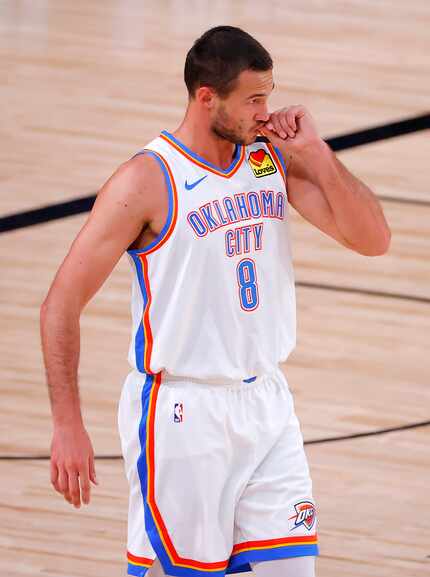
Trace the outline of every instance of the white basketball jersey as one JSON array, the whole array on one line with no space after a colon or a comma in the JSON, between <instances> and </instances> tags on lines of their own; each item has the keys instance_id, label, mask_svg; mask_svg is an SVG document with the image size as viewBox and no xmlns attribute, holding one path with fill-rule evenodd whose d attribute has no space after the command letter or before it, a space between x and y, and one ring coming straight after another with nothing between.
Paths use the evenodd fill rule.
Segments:
<instances>
[{"instance_id":1,"label":"white basketball jersey","mask_svg":"<svg viewBox=\"0 0 430 577\"><path fill-rule=\"evenodd\" d=\"M280 153L269 144L259 141L247 146L237 146L232 163L228 169L222 171L189 149L168 132L164 131L140 152L153 155L158 161L166 179L169 198L169 209L166 223L158 237L145 248L128 251L133 270L132 303L132 339L129 352L129 363L139 371L153 374L163 371L175 376L211 380L243 380L274 371L280 362L285 361L296 343L296 311L294 279L290 246L288 201L285 183L285 169Z\"/></svg>"}]
</instances>

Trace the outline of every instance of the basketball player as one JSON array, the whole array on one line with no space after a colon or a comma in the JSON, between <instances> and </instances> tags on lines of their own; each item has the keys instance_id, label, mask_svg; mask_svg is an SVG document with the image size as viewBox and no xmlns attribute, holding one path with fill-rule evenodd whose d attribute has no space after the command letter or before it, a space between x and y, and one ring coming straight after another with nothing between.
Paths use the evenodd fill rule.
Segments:
<instances>
[{"instance_id":1,"label":"basketball player","mask_svg":"<svg viewBox=\"0 0 430 577\"><path fill-rule=\"evenodd\" d=\"M83 308L98 290L126 250L133 272L132 303L133 328L129 359L133 369L125 381L119 406L119 428L129 487L128 571L130 575L212 577L253 570L260 577L312 577L318 552L315 506L302 437L287 382L279 366L295 346L295 298L289 227L289 205L293 206L305 219L344 246L363 255L382 255L389 248L390 232L375 194L343 166L317 133L313 119L304 106L289 106L270 114L267 102L274 86L271 56L256 40L240 29L225 26L211 29L196 41L186 57L185 80L190 99L183 122L174 133L164 131L131 159L121 165L99 192L93 209L60 268L42 307L42 337L54 426L51 457L51 483L75 508L90 501L90 483L96 483L93 449L82 420L78 393L79 319Z\"/></svg>"}]
</instances>

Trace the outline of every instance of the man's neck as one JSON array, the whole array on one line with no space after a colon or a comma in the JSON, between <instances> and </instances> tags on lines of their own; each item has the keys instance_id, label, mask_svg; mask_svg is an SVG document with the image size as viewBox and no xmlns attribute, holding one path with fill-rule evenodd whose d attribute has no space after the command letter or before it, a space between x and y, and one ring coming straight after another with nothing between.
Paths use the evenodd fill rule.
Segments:
<instances>
[{"instance_id":1,"label":"man's neck","mask_svg":"<svg viewBox=\"0 0 430 577\"><path fill-rule=\"evenodd\" d=\"M177 139L195 153L202 157L206 161L218 167L225 171L232 163L235 150L235 145L228 141L219 137L210 130L209 126L204 126L196 119L186 116L180 126L173 134Z\"/></svg>"}]
</instances>

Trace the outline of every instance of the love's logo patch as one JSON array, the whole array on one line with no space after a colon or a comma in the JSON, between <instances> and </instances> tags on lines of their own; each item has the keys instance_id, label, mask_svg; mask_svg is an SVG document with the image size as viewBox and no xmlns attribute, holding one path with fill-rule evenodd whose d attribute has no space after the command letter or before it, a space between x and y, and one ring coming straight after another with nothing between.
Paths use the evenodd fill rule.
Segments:
<instances>
[{"instance_id":1,"label":"love's logo patch","mask_svg":"<svg viewBox=\"0 0 430 577\"><path fill-rule=\"evenodd\" d=\"M260 178L277 172L277 169L270 155L263 149L259 149L250 153L248 159L249 164L254 174L258 178Z\"/></svg>"}]
</instances>

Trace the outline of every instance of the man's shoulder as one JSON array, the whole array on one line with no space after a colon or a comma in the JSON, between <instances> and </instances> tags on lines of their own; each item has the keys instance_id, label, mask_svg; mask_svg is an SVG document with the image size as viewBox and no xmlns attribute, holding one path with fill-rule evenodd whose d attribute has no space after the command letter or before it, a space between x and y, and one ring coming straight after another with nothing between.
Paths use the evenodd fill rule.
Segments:
<instances>
[{"instance_id":1,"label":"man's shoulder","mask_svg":"<svg viewBox=\"0 0 430 577\"><path fill-rule=\"evenodd\" d=\"M156 160L149 155L143 154L138 154L119 165L97 194L97 199L98 203L106 204L113 203L131 207L137 211L146 211L156 206L159 198L166 186L164 178L161 169Z\"/></svg>"},{"instance_id":2,"label":"man's shoulder","mask_svg":"<svg viewBox=\"0 0 430 577\"><path fill-rule=\"evenodd\" d=\"M112 176L117 182L126 186L140 189L164 187L164 177L159 163L153 155L142 152L137 154L121 164Z\"/></svg>"}]
</instances>

